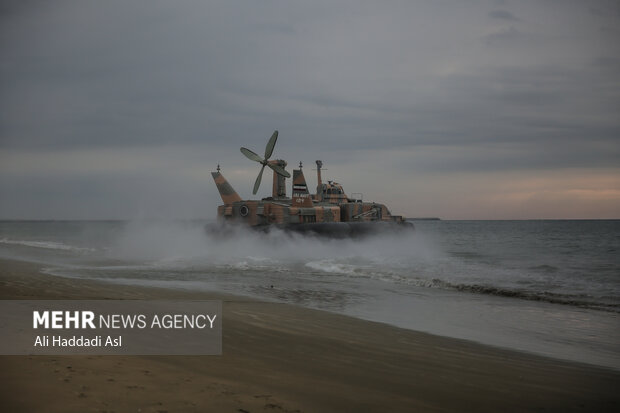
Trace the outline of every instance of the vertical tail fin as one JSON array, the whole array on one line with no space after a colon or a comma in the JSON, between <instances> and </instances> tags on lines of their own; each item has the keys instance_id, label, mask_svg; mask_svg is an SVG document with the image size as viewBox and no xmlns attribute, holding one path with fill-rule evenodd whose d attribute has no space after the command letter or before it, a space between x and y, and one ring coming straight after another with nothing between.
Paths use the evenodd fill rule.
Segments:
<instances>
[{"instance_id":1,"label":"vertical tail fin","mask_svg":"<svg viewBox=\"0 0 620 413\"><path fill-rule=\"evenodd\" d=\"M241 201L241 198L232 187L219 171L217 172L212 172L212 176L216 184L218 190L223 202L227 205L237 201Z\"/></svg>"},{"instance_id":2,"label":"vertical tail fin","mask_svg":"<svg viewBox=\"0 0 620 413\"><path fill-rule=\"evenodd\" d=\"M298 169L299 170L293 170L293 181L292 200L293 198L292 206L297 207L312 207L312 202L302 170Z\"/></svg>"}]
</instances>

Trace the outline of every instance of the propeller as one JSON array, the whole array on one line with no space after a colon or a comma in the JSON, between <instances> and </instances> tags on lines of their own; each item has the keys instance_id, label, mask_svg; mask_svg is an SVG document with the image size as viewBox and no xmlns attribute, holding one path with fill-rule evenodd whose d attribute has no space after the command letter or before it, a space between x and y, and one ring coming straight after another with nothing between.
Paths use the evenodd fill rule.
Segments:
<instances>
[{"instance_id":1,"label":"propeller","mask_svg":"<svg viewBox=\"0 0 620 413\"><path fill-rule=\"evenodd\" d=\"M277 164L269 163L269 159L273 152L278 136L278 132L276 129L266 145L264 159L254 152L242 146L240 150L248 159L260 163L262 167L255 182L253 190L253 194L256 194L261 182L263 172L266 165L278 174L287 178L290 178L290 174L283 168Z\"/></svg>"}]
</instances>

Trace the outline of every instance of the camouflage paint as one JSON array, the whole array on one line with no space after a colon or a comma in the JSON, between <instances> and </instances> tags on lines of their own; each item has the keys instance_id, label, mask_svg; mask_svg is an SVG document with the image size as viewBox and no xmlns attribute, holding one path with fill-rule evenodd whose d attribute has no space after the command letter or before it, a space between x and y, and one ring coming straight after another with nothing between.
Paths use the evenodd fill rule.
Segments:
<instances>
[{"instance_id":1,"label":"camouflage paint","mask_svg":"<svg viewBox=\"0 0 620 413\"><path fill-rule=\"evenodd\" d=\"M402 216L392 216L385 205L371 202L363 202L349 199L340 184L330 181L326 184L321 182L320 170L323 163L317 160L317 175L319 182L317 188L320 192L312 198L307 189L307 184L301 168L293 171L293 189L291 198L286 198L285 178L274 172L273 189L273 197L256 200L242 200L218 170L212 175L224 204L218 207L218 219L241 222L251 226L280 225L292 225L304 223L369 222L376 222L380 221L401 223L405 221ZM276 160L269 163L276 163L280 166L285 167L287 162Z\"/></svg>"},{"instance_id":2,"label":"camouflage paint","mask_svg":"<svg viewBox=\"0 0 620 413\"><path fill-rule=\"evenodd\" d=\"M212 172L212 176L216 184L219 193L221 197L224 204L230 204L234 202L241 201L241 198L223 176L219 171L217 172Z\"/></svg>"},{"instance_id":3,"label":"camouflage paint","mask_svg":"<svg viewBox=\"0 0 620 413\"><path fill-rule=\"evenodd\" d=\"M301 169L293 170L292 202L296 207L312 207L312 200L308 191L306 182L305 178Z\"/></svg>"},{"instance_id":4,"label":"camouflage paint","mask_svg":"<svg viewBox=\"0 0 620 413\"><path fill-rule=\"evenodd\" d=\"M273 174L272 195L273 199L286 198L286 192L285 177L278 174L274 169ZM283 168L285 168L287 164L284 160L274 160L267 162L273 165L277 165Z\"/></svg>"}]
</instances>

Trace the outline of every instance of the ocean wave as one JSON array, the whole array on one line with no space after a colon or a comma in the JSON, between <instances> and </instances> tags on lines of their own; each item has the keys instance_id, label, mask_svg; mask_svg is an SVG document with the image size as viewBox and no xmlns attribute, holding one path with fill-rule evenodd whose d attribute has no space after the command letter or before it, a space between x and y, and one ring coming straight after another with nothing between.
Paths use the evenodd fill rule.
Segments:
<instances>
[{"instance_id":1,"label":"ocean wave","mask_svg":"<svg viewBox=\"0 0 620 413\"><path fill-rule=\"evenodd\" d=\"M557 267L552 265L544 264L540 264L542 265L538 265L529 267L530 270L532 270L550 274L553 273L557 273L560 269Z\"/></svg>"},{"instance_id":2,"label":"ocean wave","mask_svg":"<svg viewBox=\"0 0 620 413\"><path fill-rule=\"evenodd\" d=\"M441 288L465 292L495 296L537 301L578 307L620 313L620 303L616 302L601 302L599 298L584 294L563 294L546 291L532 291L477 284L455 284L440 280L435 279L433 280L420 280L419 286L434 288Z\"/></svg>"},{"instance_id":3,"label":"ocean wave","mask_svg":"<svg viewBox=\"0 0 620 413\"><path fill-rule=\"evenodd\" d=\"M306 263L305 266L312 269L328 273L342 274L346 274L350 275L358 273L359 271L358 267L348 264L334 262L333 260L319 260L317 261L311 261Z\"/></svg>"},{"instance_id":4,"label":"ocean wave","mask_svg":"<svg viewBox=\"0 0 620 413\"><path fill-rule=\"evenodd\" d=\"M14 240L4 238L0 240L0 244L17 245L38 248L57 250L79 252L92 252L97 251L93 248L79 247L65 244L61 242L51 241L36 241Z\"/></svg>"},{"instance_id":5,"label":"ocean wave","mask_svg":"<svg viewBox=\"0 0 620 413\"><path fill-rule=\"evenodd\" d=\"M490 285L473 283L461 283L448 281L438 278L412 277L393 272L382 272L380 273L367 273L370 277L379 279L390 282L408 284L416 287L440 289L493 296L513 298L533 301L537 301L578 307L620 313L620 299L616 296L595 296L587 294L565 294L548 291L536 291L524 289ZM346 274L348 273L340 269L337 265L331 271ZM327 270L332 269L328 265Z\"/></svg>"}]
</instances>

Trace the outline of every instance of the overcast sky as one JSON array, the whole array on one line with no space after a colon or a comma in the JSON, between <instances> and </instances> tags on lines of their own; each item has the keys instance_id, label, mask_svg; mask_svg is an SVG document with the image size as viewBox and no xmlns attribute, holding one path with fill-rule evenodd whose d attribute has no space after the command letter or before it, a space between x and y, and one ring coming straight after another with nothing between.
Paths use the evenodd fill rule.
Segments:
<instances>
[{"instance_id":1,"label":"overcast sky","mask_svg":"<svg viewBox=\"0 0 620 413\"><path fill-rule=\"evenodd\" d=\"M281 133L273 156L289 161L288 171L302 160L310 188L315 186L314 160L323 159L326 178L342 183L347 193L364 193L364 199L386 203L393 213L409 216L436 216L449 219L620 218L620 5L618 1L547 0L481 1L77 1L3 1L0 6L0 219L214 218L220 199L210 175L219 162L225 177L243 198L249 198L259 167L238 152L243 145L260 154L275 128ZM265 175L259 195L270 195L270 174Z\"/></svg>"}]
</instances>

